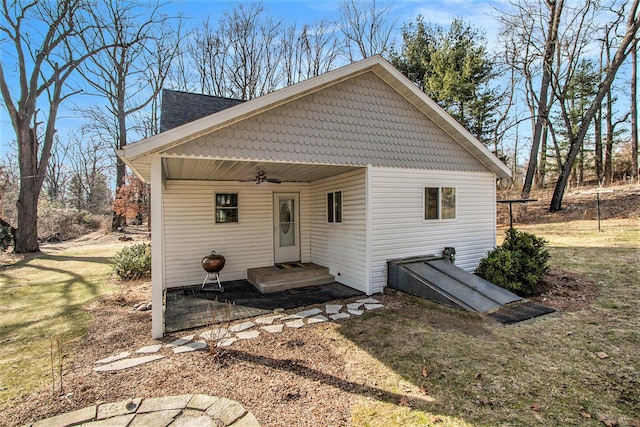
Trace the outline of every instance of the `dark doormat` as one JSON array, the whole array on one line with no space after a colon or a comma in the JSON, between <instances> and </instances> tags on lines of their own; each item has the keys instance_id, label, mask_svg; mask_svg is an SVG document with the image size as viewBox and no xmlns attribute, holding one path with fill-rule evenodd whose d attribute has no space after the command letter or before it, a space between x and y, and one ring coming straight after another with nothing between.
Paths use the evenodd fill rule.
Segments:
<instances>
[{"instance_id":1,"label":"dark doormat","mask_svg":"<svg viewBox=\"0 0 640 427\"><path fill-rule=\"evenodd\" d=\"M507 305L487 315L491 318L503 324L511 324L548 314L555 312L555 309L530 301L526 301L522 302Z\"/></svg>"}]
</instances>

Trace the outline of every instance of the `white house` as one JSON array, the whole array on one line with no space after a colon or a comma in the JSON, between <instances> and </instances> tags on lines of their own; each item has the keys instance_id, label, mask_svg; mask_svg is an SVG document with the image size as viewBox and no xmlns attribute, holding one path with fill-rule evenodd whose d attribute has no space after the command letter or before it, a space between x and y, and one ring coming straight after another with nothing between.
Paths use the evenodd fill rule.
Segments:
<instances>
[{"instance_id":1,"label":"white house","mask_svg":"<svg viewBox=\"0 0 640 427\"><path fill-rule=\"evenodd\" d=\"M200 260L213 249L227 258L222 280L246 279L248 268L269 266L282 261L312 262L327 267L338 282L369 294L382 292L386 282L387 259L439 253L448 245L457 248L456 264L470 272L496 243L496 178L510 178L510 170L439 106L381 57L372 57L261 97L232 106L125 147L119 154L134 173L151 185L153 337L163 336L163 292L169 288L201 284L203 275ZM280 227L281 210L291 209L288 227ZM281 183L250 181L260 173Z\"/></svg>"}]
</instances>

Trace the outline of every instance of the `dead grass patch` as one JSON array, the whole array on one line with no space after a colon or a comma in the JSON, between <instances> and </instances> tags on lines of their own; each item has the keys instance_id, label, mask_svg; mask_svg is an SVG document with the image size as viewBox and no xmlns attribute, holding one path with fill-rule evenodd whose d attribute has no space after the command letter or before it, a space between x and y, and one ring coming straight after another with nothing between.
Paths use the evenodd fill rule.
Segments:
<instances>
[{"instance_id":1,"label":"dead grass patch","mask_svg":"<svg viewBox=\"0 0 640 427\"><path fill-rule=\"evenodd\" d=\"M174 356L170 349L161 349L166 359L110 375L92 372L94 360L123 351L132 351L150 343L150 312L132 312L133 303L148 299L149 283L137 283L90 304L87 312L95 318L79 346L69 349L65 396L53 398L45 388L1 403L0 424L18 424L99 402L185 393L205 393L239 400L265 426L307 426L330 425L379 426L564 425L603 425L597 419L613 420L623 426L639 422L640 415L640 318L637 314L637 303L640 299L640 227L632 220L607 220L601 233L583 223L524 225L521 229L548 238L556 281L576 280L573 296L582 295L580 290L598 288L583 305L574 304L572 311L506 327L475 315L395 292L377 296L386 308L336 323L324 323L235 343L225 355L225 364L215 363L207 350ZM167 343L180 334L164 338Z\"/></svg>"}]
</instances>

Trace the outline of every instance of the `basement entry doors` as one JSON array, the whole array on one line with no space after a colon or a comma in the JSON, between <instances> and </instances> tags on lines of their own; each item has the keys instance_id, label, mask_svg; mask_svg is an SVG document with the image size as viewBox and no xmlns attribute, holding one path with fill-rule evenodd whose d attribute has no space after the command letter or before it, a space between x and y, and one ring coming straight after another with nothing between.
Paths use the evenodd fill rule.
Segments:
<instances>
[{"instance_id":1,"label":"basement entry doors","mask_svg":"<svg viewBox=\"0 0 640 427\"><path fill-rule=\"evenodd\" d=\"M274 201L273 205L274 212L273 216L274 220L274 263L295 262L300 260L299 193L274 193Z\"/></svg>"}]
</instances>

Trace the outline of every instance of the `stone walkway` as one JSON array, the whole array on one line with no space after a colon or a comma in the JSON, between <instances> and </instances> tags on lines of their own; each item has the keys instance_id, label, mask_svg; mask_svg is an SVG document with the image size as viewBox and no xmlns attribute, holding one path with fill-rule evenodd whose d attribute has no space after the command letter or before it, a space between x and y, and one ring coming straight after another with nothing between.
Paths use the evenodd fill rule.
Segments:
<instances>
[{"instance_id":1,"label":"stone walkway","mask_svg":"<svg viewBox=\"0 0 640 427\"><path fill-rule=\"evenodd\" d=\"M151 398L141 398L97 405L62 414L26 425L30 427L65 427L69 426L118 427L152 426L157 427L192 427L248 427L259 426L257 419L238 402L225 398L199 394ZM219 327L200 333L197 340L195 334L185 336L163 346L177 354L190 352L207 348L208 343L221 347L231 346L237 340L254 339L264 333L269 334L281 333L287 328L294 329L331 320L335 321L361 315L366 311L382 308L382 304L374 298L366 298L347 304L327 304L324 309L314 308L287 315L281 314L270 314L232 325L227 328ZM138 348L132 357L131 352L123 352L95 361L94 372L113 372L152 362L167 357L159 353L163 344L153 344Z\"/></svg>"},{"instance_id":2,"label":"stone walkway","mask_svg":"<svg viewBox=\"0 0 640 427\"><path fill-rule=\"evenodd\" d=\"M171 425L173 427L260 427L257 419L238 402L229 399L199 394L187 394L185 395L151 398L140 398L112 403L105 403L62 414L26 425L30 427L60 427L75 426L98 427L139 427L143 426L164 427Z\"/></svg>"},{"instance_id":3,"label":"stone walkway","mask_svg":"<svg viewBox=\"0 0 640 427\"><path fill-rule=\"evenodd\" d=\"M198 335L192 334L180 338L164 346L173 350L173 355L206 349L208 344L224 347L230 346L237 341L258 338L262 333L273 334L282 333L286 327L294 329L331 320L335 321L361 315L366 312L384 307L375 299L370 297L347 304L326 304L324 310L317 308L301 311L290 315L272 314L233 324L227 328L220 327L205 331ZM122 352L94 362L97 366L92 369L97 372L106 372L119 371L165 358L164 354L158 354L162 347L161 343L140 347L133 356L128 352Z\"/></svg>"}]
</instances>

